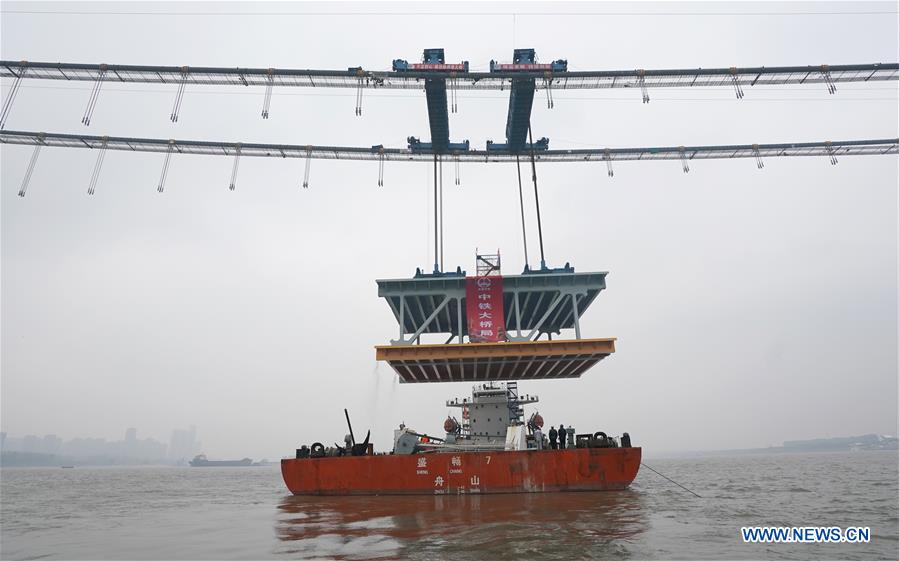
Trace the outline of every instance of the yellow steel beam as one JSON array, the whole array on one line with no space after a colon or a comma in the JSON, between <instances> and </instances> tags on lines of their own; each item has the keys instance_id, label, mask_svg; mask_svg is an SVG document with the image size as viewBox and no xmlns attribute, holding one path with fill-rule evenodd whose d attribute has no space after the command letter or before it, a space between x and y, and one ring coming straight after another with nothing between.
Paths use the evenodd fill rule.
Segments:
<instances>
[{"instance_id":1,"label":"yellow steel beam","mask_svg":"<svg viewBox=\"0 0 899 561\"><path fill-rule=\"evenodd\" d=\"M594 354L607 355L615 352L614 344L617 338L513 342L411 345L393 346L376 346L376 359L386 361L401 361L458 359L496 357L538 357Z\"/></svg>"}]
</instances>

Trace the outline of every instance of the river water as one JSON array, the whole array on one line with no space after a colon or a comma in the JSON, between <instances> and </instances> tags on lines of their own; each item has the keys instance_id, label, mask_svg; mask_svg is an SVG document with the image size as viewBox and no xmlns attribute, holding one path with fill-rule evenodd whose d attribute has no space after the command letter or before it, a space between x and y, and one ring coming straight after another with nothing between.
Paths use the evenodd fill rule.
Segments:
<instances>
[{"instance_id":1,"label":"river water","mask_svg":"<svg viewBox=\"0 0 899 561\"><path fill-rule=\"evenodd\" d=\"M630 490L613 492L467 496L371 497L293 497L285 490L278 467L216 468L134 467L108 468L4 468L0 474L0 558L7 560L44 559L484 559L896 559L899 552L899 457L894 451L827 454L781 454L657 460L646 463L701 495L699 499L643 468ZM868 544L743 544L739 528L754 526L871 526L872 536Z\"/></svg>"}]
</instances>

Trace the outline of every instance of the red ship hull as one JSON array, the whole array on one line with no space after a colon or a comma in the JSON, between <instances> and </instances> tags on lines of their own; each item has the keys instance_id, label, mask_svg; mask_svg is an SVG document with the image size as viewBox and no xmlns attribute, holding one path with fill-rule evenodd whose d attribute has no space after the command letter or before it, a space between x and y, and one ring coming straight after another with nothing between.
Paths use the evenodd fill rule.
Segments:
<instances>
[{"instance_id":1,"label":"red ship hull","mask_svg":"<svg viewBox=\"0 0 899 561\"><path fill-rule=\"evenodd\" d=\"M641 460L641 448L580 448L567 450L471 452L398 455L351 456L297 459L282 459L281 464L282 475L289 490L296 495L364 495L506 493L619 490L628 487L637 475Z\"/></svg>"}]
</instances>

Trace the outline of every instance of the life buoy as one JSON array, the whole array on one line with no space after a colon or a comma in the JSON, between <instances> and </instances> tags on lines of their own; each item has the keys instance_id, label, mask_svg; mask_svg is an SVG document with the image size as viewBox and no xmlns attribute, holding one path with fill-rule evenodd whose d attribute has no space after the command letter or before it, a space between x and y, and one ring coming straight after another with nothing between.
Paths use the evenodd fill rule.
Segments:
<instances>
[{"instance_id":1,"label":"life buoy","mask_svg":"<svg viewBox=\"0 0 899 561\"><path fill-rule=\"evenodd\" d=\"M470 419L469 418L469 407L467 406L463 406L462 411L462 418L466 420Z\"/></svg>"}]
</instances>

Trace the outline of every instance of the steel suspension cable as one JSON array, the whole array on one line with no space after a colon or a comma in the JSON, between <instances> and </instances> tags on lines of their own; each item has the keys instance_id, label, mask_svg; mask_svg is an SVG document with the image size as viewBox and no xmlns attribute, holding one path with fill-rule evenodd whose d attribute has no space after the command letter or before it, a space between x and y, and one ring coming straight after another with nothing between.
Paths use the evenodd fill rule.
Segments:
<instances>
[{"instance_id":1,"label":"steel suspension cable","mask_svg":"<svg viewBox=\"0 0 899 561\"><path fill-rule=\"evenodd\" d=\"M529 266L529 262L527 250L526 225L525 220L522 184L520 166L520 159L516 154L516 162L518 178L518 186L520 202L520 207L523 242L525 266Z\"/></svg>"},{"instance_id":2,"label":"steel suspension cable","mask_svg":"<svg viewBox=\"0 0 899 561\"><path fill-rule=\"evenodd\" d=\"M542 226L538 191L534 148L530 122L529 123L528 131L530 144L530 152L532 171L532 176L534 187L537 217L539 241L541 260L541 269L545 269L545 261L543 240L542 233Z\"/></svg>"},{"instance_id":3,"label":"steel suspension cable","mask_svg":"<svg viewBox=\"0 0 899 561\"><path fill-rule=\"evenodd\" d=\"M434 273L438 272L439 255L438 252L438 197L437 156L435 153L434 158L434 237Z\"/></svg>"}]
</instances>

